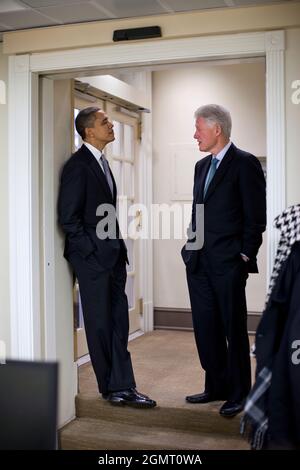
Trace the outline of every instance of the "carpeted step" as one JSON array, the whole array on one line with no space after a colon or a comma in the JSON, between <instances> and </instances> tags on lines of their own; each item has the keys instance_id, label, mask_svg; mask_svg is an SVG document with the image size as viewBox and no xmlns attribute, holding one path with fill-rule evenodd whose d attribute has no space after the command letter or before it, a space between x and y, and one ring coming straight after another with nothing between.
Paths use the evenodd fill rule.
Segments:
<instances>
[{"instance_id":1,"label":"carpeted step","mask_svg":"<svg viewBox=\"0 0 300 470\"><path fill-rule=\"evenodd\" d=\"M81 418L77 418L63 428L60 432L60 447L64 450L160 450L190 450L194 449L201 450L225 450L250 449L245 441L238 436L235 438L222 435L216 433L194 432L182 430L171 429L164 426L162 427L147 425L147 426L101 419ZM140 414L141 423L142 418Z\"/></svg>"},{"instance_id":2,"label":"carpeted step","mask_svg":"<svg viewBox=\"0 0 300 470\"><path fill-rule=\"evenodd\" d=\"M101 420L110 421L114 424L119 423L123 425L127 424L133 426L142 424L150 428L156 426L160 428L171 428L178 431L183 430L189 432L218 433L226 436L232 438L239 436L240 415L233 418L224 418L219 415L219 409L223 402L214 402L206 404L188 404L183 400L179 403L168 400L164 397L155 409L137 409L126 406L122 407L113 406L109 403L101 398L99 394L79 394L76 398L76 416L79 418L91 418L95 420Z\"/></svg>"},{"instance_id":3,"label":"carpeted step","mask_svg":"<svg viewBox=\"0 0 300 470\"><path fill-rule=\"evenodd\" d=\"M155 409L136 409L125 406L116 408L100 397L91 364L86 364L80 367L79 373L80 392L76 398L76 413L77 419L62 430L62 448L69 449L231 449L249 448L247 444L239 435L239 426L241 414L233 418L220 417L219 412L222 402L214 402L206 404L190 404L185 401L186 394L198 393L204 390L205 376L200 366L192 332L172 331L154 331L132 341L129 345L133 361L138 390L157 401L158 405Z\"/></svg>"}]
</instances>

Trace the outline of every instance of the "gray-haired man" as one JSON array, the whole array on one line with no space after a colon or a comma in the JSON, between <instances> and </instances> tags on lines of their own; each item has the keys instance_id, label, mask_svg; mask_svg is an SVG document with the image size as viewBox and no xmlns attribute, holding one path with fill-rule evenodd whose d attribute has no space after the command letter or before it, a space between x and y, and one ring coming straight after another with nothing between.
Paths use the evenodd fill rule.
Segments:
<instances>
[{"instance_id":1,"label":"gray-haired man","mask_svg":"<svg viewBox=\"0 0 300 470\"><path fill-rule=\"evenodd\" d=\"M220 410L221 416L233 416L242 410L244 401L250 389L251 381L245 288L249 272L258 272L256 260L266 223L265 179L259 162L256 157L239 149L230 141L231 127L230 113L224 108L218 105L205 105L195 111L196 127L194 138L198 141L199 150L211 154L196 162L194 184L192 226L196 231L196 204L204 204L204 243L202 248L191 251L183 247L182 254L187 270L187 276L192 312L195 337L201 365L205 371L205 389L203 393L187 396L186 400L190 403L205 403L216 400L226 400Z\"/></svg>"}]
</instances>

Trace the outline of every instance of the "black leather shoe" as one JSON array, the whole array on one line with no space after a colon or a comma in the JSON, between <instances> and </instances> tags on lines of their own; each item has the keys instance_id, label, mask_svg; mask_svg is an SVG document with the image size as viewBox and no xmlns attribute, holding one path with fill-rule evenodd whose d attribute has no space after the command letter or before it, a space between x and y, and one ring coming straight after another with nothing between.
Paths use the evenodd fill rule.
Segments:
<instances>
[{"instance_id":1,"label":"black leather shoe","mask_svg":"<svg viewBox=\"0 0 300 470\"><path fill-rule=\"evenodd\" d=\"M214 401L223 400L226 398L222 397L215 397L210 394L206 392L203 392L203 393L187 396L186 397L186 401L189 403L197 404L198 403L206 403Z\"/></svg>"},{"instance_id":2,"label":"black leather shoe","mask_svg":"<svg viewBox=\"0 0 300 470\"><path fill-rule=\"evenodd\" d=\"M222 406L220 409L220 415L226 417L232 417L243 411L244 407L244 402L228 401L226 401Z\"/></svg>"},{"instance_id":3,"label":"black leather shoe","mask_svg":"<svg viewBox=\"0 0 300 470\"><path fill-rule=\"evenodd\" d=\"M103 399L106 400L108 399L110 394L109 393L108 391L107 393L103 393L101 394Z\"/></svg>"},{"instance_id":4,"label":"black leather shoe","mask_svg":"<svg viewBox=\"0 0 300 470\"><path fill-rule=\"evenodd\" d=\"M145 395L138 392L133 388L131 389L113 392L110 393L108 400L111 404L117 406L121 406L125 405L138 408L152 408L156 406L156 402Z\"/></svg>"},{"instance_id":5,"label":"black leather shoe","mask_svg":"<svg viewBox=\"0 0 300 470\"><path fill-rule=\"evenodd\" d=\"M136 396L138 396L140 398L145 399L149 399L149 396L146 395L141 393L142 392L137 391L134 387L134 389L132 389Z\"/></svg>"}]
</instances>

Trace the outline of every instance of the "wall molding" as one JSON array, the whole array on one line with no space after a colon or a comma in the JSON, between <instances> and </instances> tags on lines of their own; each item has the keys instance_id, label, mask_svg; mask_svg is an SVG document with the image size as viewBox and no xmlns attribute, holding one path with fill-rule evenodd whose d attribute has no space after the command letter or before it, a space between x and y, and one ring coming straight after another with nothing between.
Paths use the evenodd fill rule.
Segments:
<instances>
[{"instance_id":1,"label":"wall molding","mask_svg":"<svg viewBox=\"0 0 300 470\"><path fill-rule=\"evenodd\" d=\"M266 48L266 37L264 32L232 34L225 35L162 40L125 44L115 44L103 46L42 53L33 53L30 57L30 68L32 72L60 72L72 69L91 69L118 66L157 64L161 63L212 59L213 58L247 57L264 55Z\"/></svg>"},{"instance_id":2,"label":"wall molding","mask_svg":"<svg viewBox=\"0 0 300 470\"><path fill-rule=\"evenodd\" d=\"M139 266L141 286L141 295L143 299L143 312L141 328L144 332L153 331L153 244L152 240L140 240L140 249ZM153 201L152 186L152 116L147 113L142 113L142 129L141 140L143 144L140 147L139 159L140 163L139 168L139 189L140 201L144 206L149 207ZM147 103L152 103L152 77L150 72L142 72L137 75L138 83L136 84L137 88L145 90L146 96Z\"/></svg>"},{"instance_id":3,"label":"wall molding","mask_svg":"<svg viewBox=\"0 0 300 470\"><path fill-rule=\"evenodd\" d=\"M19 359L39 359L41 355L40 328L40 280L39 257L39 242L38 229L39 225L38 188L36 184L38 180L38 158L37 135L34 131L37 127L38 77L30 71L30 56L10 56L9 64L8 131L9 143L9 196L10 284L11 338L11 357Z\"/></svg>"},{"instance_id":4,"label":"wall molding","mask_svg":"<svg viewBox=\"0 0 300 470\"><path fill-rule=\"evenodd\" d=\"M53 160L54 150L54 143L53 139L54 131L54 84L53 80L44 78L41 80L42 110L43 110L41 122L43 138L42 144L40 147L43 158L41 175L43 182L43 192L41 201L42 205L41 217L42 223L43 251L42 256L45 261L43 268L44 290L43 299L45 340L44 351L45 359L54 361L57 357L56 346L56 331L55 298L55 248L54 237L48 235L52 233L56 223L53 193L54 183L54 164ZM47 216L45 216L45 209L47 206Z\"/></svg>"},{"instance_id":5,"label":"wall molding","mask_svg":"<svg viewBox=\"0 0 300 470\"><path fill-rule=\"evenodd\" d=\"M286 161L285 157L286 151L285 110L285 81L284 58L284 31L275 31L266 33L266 92L267 150L267 204L268 208L267 241L267 257L268 261L267 270L267 277L269 280L272 270L275 256L279 239L279 231L274 229L273 224L274 218L286 208Z\"/></svg>"}]
</instances>

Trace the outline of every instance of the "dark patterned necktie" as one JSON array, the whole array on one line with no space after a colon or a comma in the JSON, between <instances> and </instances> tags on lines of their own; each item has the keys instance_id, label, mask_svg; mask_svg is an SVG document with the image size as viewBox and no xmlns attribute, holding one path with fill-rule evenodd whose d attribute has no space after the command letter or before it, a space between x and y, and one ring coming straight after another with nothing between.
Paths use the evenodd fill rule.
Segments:
<instances>
[{"instance_id":1,"label":"dark patterned necktie","mask_svg":"<svg viewBox=\"0 0 300 470\"><path fill-rule=\"evenodd\" d=\"M113 187L113 183L110 171L108 162L104 155L102 154L100 159L102 163L104 171L105 176L110 189L113 196L114 191Z\"/></svg>"}]
</instances>

